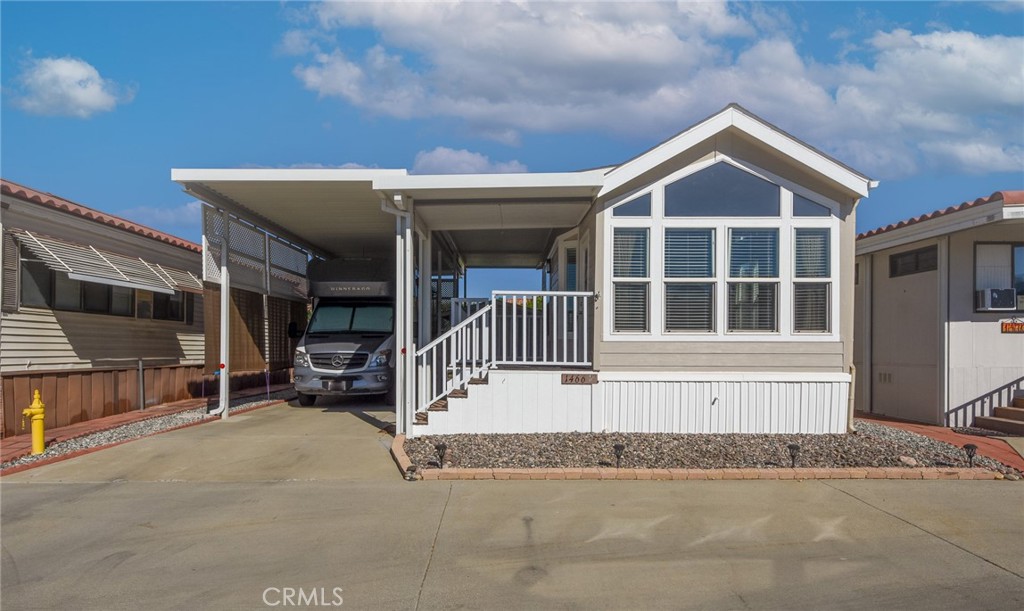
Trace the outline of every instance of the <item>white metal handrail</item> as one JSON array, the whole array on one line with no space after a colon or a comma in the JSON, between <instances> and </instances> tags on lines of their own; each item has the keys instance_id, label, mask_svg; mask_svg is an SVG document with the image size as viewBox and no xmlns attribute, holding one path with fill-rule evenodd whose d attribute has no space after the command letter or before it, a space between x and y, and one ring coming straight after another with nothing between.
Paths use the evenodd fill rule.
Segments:
<instances>
[{"instance_id":1,"label":"white metal handrail","mask_svg":"<svg viewBox=\"0 0 1024 611\"><path fill-rule=\"evenodd\" d=\"M568 291L493 291L491 302L491 329L492 365L566 366L591 366L590 326L594 294L590 292Z\"/></svg>"},{"instance_id":2,"label":"white metal handrail","mask_svg":"<svg viewBox=\"0 0 1024 611\"><path fill-rule=\"evenodd\" d=\"M490 330L491 318L489 314L491 306L488 304L416 352L416 410L422 411L454 390L466 387L471 379L484 373L490 366L491 348L490 343L492 336Z\"/></svg>"},{"instance_id":3,"label":"white metal handrail","mask_svg":"<svg viewBox=\"0 0 1024 611\"><path fill-rule=\"evenodd\" d=\"M475 313L480 309L490 304L490 299L486 298L451 298L450 322L452 327L460 323L469 316Z\"/></svg>"}]
</instances>

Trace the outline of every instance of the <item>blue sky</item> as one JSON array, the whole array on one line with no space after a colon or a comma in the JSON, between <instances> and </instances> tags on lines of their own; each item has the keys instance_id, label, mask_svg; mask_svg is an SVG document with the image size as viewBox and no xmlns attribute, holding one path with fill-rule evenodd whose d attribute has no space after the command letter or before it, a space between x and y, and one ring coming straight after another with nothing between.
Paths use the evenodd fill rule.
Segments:
<instances>
[{"instance_id":1,"label":"blue sky","mask_svg":"<svg viewBox=\"0 0 1024 611\"><path fill-rule=\"evenodd\" d=\"M859 209L860 231L1024 184L1024 4L1018 2L720 3L645 4L589 3L344 4L171 2L5 2L0 3L2 122L0 170L4 177L195 240L199 233L197 205L168 179L171 167L402 167L421 172L562 171L612 164L631 157L733 101L883 183Z\"/></svg>"}]
</instances>

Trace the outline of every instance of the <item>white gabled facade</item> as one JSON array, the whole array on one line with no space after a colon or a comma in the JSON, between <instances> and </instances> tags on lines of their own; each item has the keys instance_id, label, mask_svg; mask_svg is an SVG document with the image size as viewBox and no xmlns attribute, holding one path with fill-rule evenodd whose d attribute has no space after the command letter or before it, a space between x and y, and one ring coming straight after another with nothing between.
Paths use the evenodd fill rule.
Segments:
<instances>
[{"instance_id":1,"label":"white gabled facade","mask_svg":"<svg viewBox=\"0 0 1024 611\"><path fill-rule=\"evenodd\" d=\"M306 181L300 171L252 170L175 170L172 177L207 203L287 234L326 255L342 255L341 244L363 252L391 253L401 294L396 311L401 358L397 359L399 431L407 434L568 430L642 430L684 432L841 432L847 429L852 361L854 220L856 204L878 184L737 106L732 105L626 163L578 173L418 176L399 170L319 171ZM441 339L429 333L438 312L414 296L429 294L440 245L454 253L459 265L535 267L546 271L545 292L494 295L486 315L470 316ZM724 167L763 186L756 206L768 201L768 213L731 212L706 209L698 216L675 199L669 212L666 193L714 175ZM642 196L650 198L645 214L620 215L615 211ZM681 270L693 256L710 261L705 277ZM632 328L616 312L632 296ZM517 348L497 359L497 349L511 341ZM688 303L705 315L692 317ZM631 248L635 259L620 260Z\"/></svg>"}]
</instances>

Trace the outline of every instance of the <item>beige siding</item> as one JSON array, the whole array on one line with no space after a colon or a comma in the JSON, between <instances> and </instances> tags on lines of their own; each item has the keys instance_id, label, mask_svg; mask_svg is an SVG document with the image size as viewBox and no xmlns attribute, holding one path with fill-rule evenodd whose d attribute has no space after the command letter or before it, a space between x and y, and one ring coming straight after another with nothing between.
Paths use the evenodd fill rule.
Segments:
<instances>
[{"instance_id":1,"label":"beige siding","mask_svg":"<svg viewBox=\"0 0 1024 611\"><path fill-rule=\"evenodd\" d=\"M844 372L842 343L833 342L732 342L720 341L698 342L616 342L599 342L602 371L691 372L757 371L762 372Z\"/></svg>"},{"instance_id":2,"label":"beige siding","mask_svg":"<svg viewBox=\"0 0 1024 611\"><path fill-rule=\"evenodd\" d=\"M941 422L938 366L939 362L939 271L931 271L889 278L889 255L935 244L935 240L930 240L873 254L871 309L872 328L871 345L871 411L899 418L937 423Z\"/></svg>"},{"instance_id":3,"label":"beige siding","mask_svg":"<svg viewBox=\"0 0 1024 611\"><path fill-rule=\"evenodd\" d=\"M146 364L200 364L203 360L203 344L202 298L198 296L196 317L193 325L164 321L156 321L73 312L63 312L37 308L23 308L16 313L4 315L0 322L0 372L14 371L123 366L132 359L147 358Z\"/></svg>"}]
</instances>

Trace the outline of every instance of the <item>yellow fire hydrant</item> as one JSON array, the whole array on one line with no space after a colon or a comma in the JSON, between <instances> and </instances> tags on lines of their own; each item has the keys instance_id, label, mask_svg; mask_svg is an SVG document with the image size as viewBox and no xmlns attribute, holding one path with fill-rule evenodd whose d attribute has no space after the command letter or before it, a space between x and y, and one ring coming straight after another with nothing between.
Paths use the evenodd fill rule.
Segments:
<instances>
[{"instance_id":1,"label":"yellow fire hydrant","mask_svg":"<svg viewBox=\"0 0 1024 611\"><path fill-rule=\"evenodd\" d=\"M23 414L22 428L25 428L24 422L24 418L31 417L32 451L32 455L42 454L45 450L45 429L44 420L45 406L41 400L40 396L40 392L37 388L34 392L34 398L31 406L23 410Z\"/></svg>"}]
</instances>

